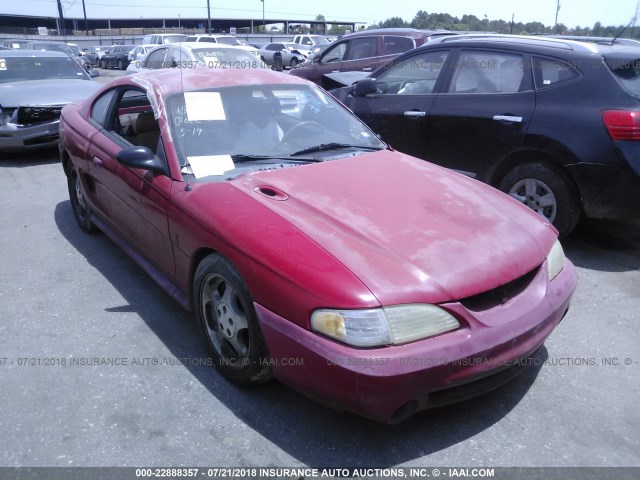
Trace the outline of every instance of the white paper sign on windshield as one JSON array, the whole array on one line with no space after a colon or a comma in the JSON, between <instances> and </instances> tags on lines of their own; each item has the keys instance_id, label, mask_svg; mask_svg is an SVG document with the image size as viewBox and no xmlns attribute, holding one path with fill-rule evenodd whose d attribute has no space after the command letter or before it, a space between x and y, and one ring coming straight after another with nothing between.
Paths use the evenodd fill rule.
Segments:
<instances>
[{"instance_id":1,"label":"white paper sign on windshield","mask_svg":"<svg viewBox=\"0 0 640 480\"><path fill-rule=\"evenodd\" d=\"M191 170L196 178L201 178L209 176L218 176L222 175L226 172L234 169L235 167L234 163L230 155L210 155L206 156L191 156L187 157Z\"/></svg>"},{"instance_id":2,"label":"white paper sign on windshield","mask_svg":"<svg viewBox=\"0 0 640 480\"><path fill-rule=\"evenodd\" d=\"M220 94L219 92L185 92L184 95L187 114L187 118L189 122L200 121L225 120L226 118Z\"/></svg>"}]
</instances>

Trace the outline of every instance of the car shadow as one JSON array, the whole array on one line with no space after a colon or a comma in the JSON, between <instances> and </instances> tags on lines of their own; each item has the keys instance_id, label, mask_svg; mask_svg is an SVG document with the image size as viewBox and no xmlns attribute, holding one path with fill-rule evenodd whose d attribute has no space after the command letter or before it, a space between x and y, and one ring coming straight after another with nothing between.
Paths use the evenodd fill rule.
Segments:
<instances>
[{"instance_id":1,"label":"car shadow","mask_svg":"<svg viewBox=\"0 0 640 480\"><path fill-rule=\"evenodd\" d=\"M537 354L535 362L509 383L480 397L460 403L416 414L410 420L395 426L383 425L353 414L339 412L311 400L277 381L273 381L255 388L239 388L227 382L212 367L196 362L185 362L184 367L237 418L291 456L307 466L321 468L334 465L339 462L341 467L390 467L434 453L466 440L494 425L518 405L533 383L548 356L546 348L542 347ZM200 337L191 314L183 310L105 235L86 235L76 224L68 200L56 205L54 216L57 227L66 240L112 285L125 300L125 305L109 309L115 312L136 312L174 357L200 359L208 356L204 341ZM221 421L212 418L212 425Z\"/></svg>"},{"instance_id":2,"label":"car shadow","mask_svg":"<svg viewBox=\"0 0 640 480\"><path fill-rule=\"evenodd\" d=\"M562 243L568 257L576 266L593 270L609 272L620 272L640 270L640 221L619 222L600 220L584 220L573 234Z\"/></svg>"},{"instance_id":3,"label":"car shadow","mask_svg":"<svg viewBox=\"0 0 640 480\"><path fill-rule=\"evenodd\" d=\"M57 148L54 148L35 152L15 153L10 153L0 152L0 168L4 167L23 168L56 163L60 163L60 160L57 154Z\"/></svg>"}]
</instances>

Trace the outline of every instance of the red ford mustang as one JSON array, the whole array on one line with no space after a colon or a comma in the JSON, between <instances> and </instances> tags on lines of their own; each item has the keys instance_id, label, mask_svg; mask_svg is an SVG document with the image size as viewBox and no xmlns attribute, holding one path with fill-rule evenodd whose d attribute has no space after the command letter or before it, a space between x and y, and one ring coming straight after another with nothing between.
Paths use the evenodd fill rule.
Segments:
<instances>
[{"instance_id":1,"label":"red ford mustang","mask_svg":"<svg viewBox=\"0 0 640 480\"><path fill-rule=\"evenodd\" d=\"M63 108L60 126L60 151L75 219L87 233L100 229L125 250L184 307L193 310L221 374L239 384L260 383L274 376L311 397L383 422L398 423L420 410L467 398L494 388L518 373L567 312L576 283L576 270L565 257L554 229L539 216L506 195L476 181L390 149L344 107L319 88L304 80L270 71L187 69L158 71L117 79L82 104Z\"/></svg>"}]
</instances>

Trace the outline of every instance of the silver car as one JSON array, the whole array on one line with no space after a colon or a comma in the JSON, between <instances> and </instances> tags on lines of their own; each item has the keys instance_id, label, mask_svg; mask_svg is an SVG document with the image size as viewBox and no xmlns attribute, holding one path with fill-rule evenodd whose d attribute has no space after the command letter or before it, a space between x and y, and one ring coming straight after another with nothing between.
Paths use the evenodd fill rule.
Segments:
<instances>
[{"instance_id":1,"label":"silver car","mask_svg":"<svg viewBox=\"0 0 640 480\"><path fill-rule=\"evenodd\" d=\"M92 80L83 68L72 58L61 52L18 50L4 50L0 56L0 152L33 150L54 147L58 143L59 118L62 107L67 104L85 99L96 91L100 85Z\"/></svg>"},{"instance_id":2,"label":"silver car","mask_svg":"<svg viewBox=\"0 0 640 480\"><path fill-rule=\"evenodd\" d=\"M288 42L286 43L270 43L265 45L259 49L259 55L267 65L272 65L273 63L275 53L280 52L282 56L282 66L294 68L300 63L305 62L306 56L303 52L306 47L293 43Z\"/></svg>"},{"instance_id":3,"label":"silver car","mask_svg":"<svg viewBox=\"0 0 640 480\"><path fill-rule=\"evenodd\" d=\"M143 60L130 63L125 73L132 73L163 68L183 68L206 67L215 69L226 68L268 68L258 57L242 49L232 46L202 42L185 42L181 43L160 45L149 51Z\"/></svg>"}]
</instances>

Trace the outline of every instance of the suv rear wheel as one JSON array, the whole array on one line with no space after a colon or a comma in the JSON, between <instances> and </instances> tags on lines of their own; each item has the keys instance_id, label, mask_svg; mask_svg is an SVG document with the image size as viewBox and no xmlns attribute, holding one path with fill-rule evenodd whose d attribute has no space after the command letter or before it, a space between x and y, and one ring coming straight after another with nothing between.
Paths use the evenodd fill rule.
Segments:
<instances>
[{"instance_id":1,"label":"suv rear wheel","mask_svg":"<svg viewBox=\"0 0 640 480\"><path fill-rule=\"evenodd\" d=\"M513 197L545 218L557 228L561 237L566 237L576 226L581 216L581 207L578 194L575 187L565 173L547 164L538 162L520 164L507 173L499 184L499 189Z\"/></svg>"}]
</instances>

